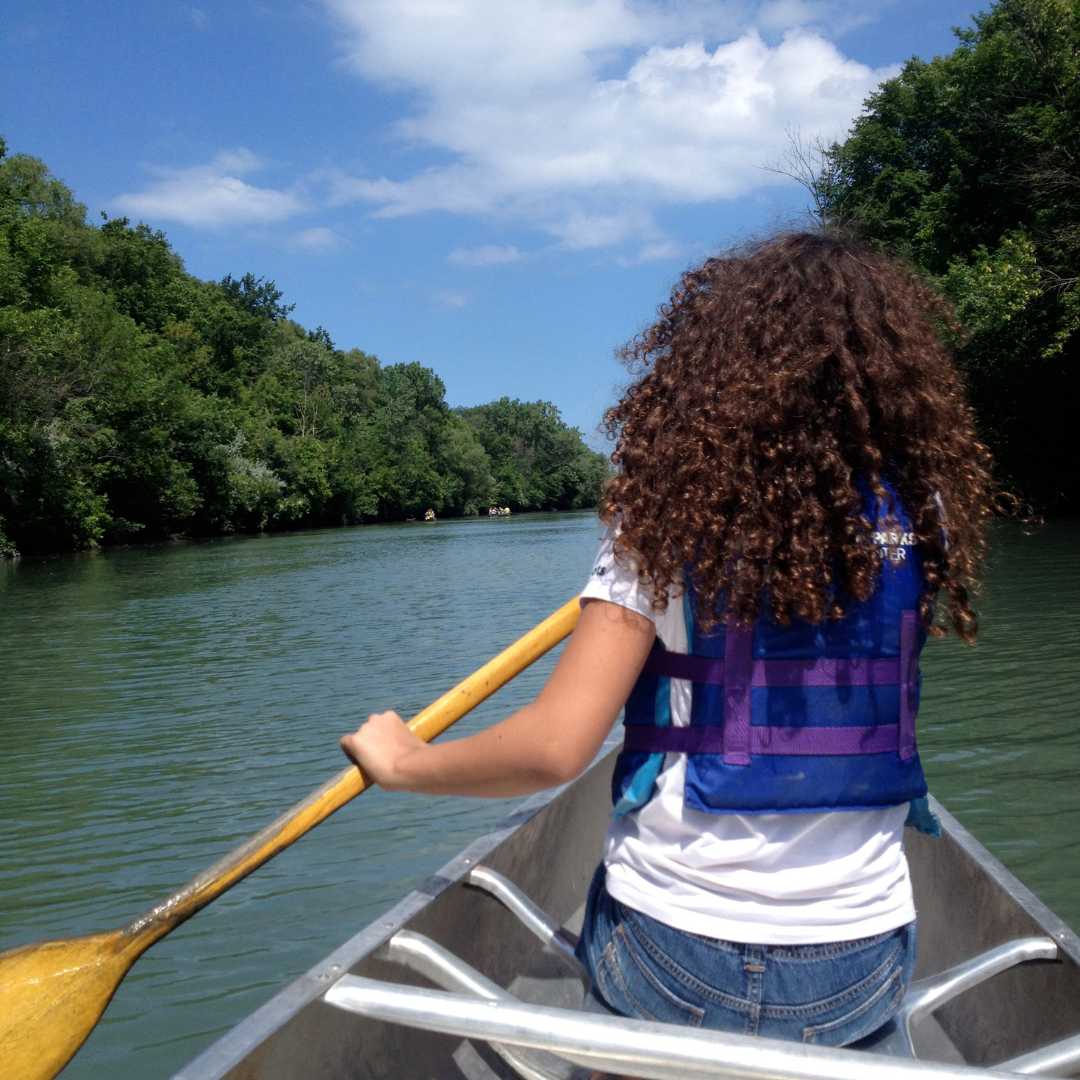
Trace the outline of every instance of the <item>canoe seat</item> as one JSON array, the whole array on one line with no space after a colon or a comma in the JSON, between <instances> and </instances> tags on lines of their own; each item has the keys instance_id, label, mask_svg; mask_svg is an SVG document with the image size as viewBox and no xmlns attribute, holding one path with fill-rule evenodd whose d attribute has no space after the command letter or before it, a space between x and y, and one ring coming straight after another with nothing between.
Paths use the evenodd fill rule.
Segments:
<instances>
[{"instance_id":1,"label":"canoe seat","mask_svg":"<svg viewBox=\"0 0 1080 1080\"><path fill-rule=\"evenodd\" d=\"M1055 959L1058 945L1049 937L1026 937L1013 940L937 974L911 983L898 1010L887 1023L858 1044L856 1048L890 1056L916 1058L914 1034L917 1025L930 1017L938 1008L980 983L1024 961L1040 959Z\"/></svg>"},{"instance_id":2,"label":"canoe seat","mask_svg":"<svg viewBox=\"0 0 1080 1080\"><path fill-rule=\"evenodd\" d=\"M434 991L350 975L343 976L323 997L328 1004L366 1017L486 1041L512 1071L526 1080L578 1080L598 1071L658 1080L693 1080L725 1076L779 1080L855 1080L866 1075L867 1053L878 1055L873 1067L877 1080L911 1080L912 1076L954 1080L1010 1074L1069 1076L1080 1066L1080 1035L985 1070L958 1064L916 1060L917 1027L931 1018L934 1011L963 992L1024 961L1055 958L1058 946L1048 937L1018 938L945 971L911 984L894 1019L853 1048L835 1049L526 1004L424 935L402 929L384 945L381 958L401 964L443 989ZM480 864L470 871L464 882L490 893L554 954L589 995L589 977L574 955L575 936L559 925L504 876ZM466 1041L474 1056L454 1054L465 1080L498 1077Z\"/></svg>"}]
</instances>

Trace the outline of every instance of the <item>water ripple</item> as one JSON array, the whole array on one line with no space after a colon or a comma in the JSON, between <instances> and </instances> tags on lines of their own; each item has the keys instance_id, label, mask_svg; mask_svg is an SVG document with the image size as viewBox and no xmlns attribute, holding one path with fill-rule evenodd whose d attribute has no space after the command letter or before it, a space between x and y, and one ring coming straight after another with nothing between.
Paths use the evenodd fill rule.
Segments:
<instances>
[{"instance_id":1,"label":"water ripple","mask_svg":"<svg viewBox=\"0 0 1080 1080\"><path fill-rule=\"evenodd\" d=\"M36 939L87 933L121 924L219 857L342 767L335 740L374 710L389 707L413 714L564 602L584 584L600 533L591 515L539 515L518 519L336 530L32 560L0 568L0 917L0 949ZM82 1052L64 1074L66 1080L103 1080L121 1075L165 1077L390 904L502 815L512 802L438 798L374 791L351 805L159 944L137 963ZM463 732L483 726L533 697L555 659L549 656L462 722Z\"/></svg>"},{"instance_id":2,"label":"water ripple","mask_svg":"<svg viewBox=\"0 0 1080 1080\"><path fill-rule=\"evenodd\" d=\"M971 649L951 639L930 643L923 658L925 693L920 718L920 748L932 791L986 844L1063 918L1080 927L1080 672L1080 522L1053 521L1032 532L1011 524L998 524L991 536L992 558L981 608L979 643Z\"/></svg>"},{"instance_id":3,"label":"water ripple","mask_svg":"<svg viewBox=\"0 0 1080 1080\"><path fill-rule=\"evenodd\" d=\"M337 737L373 710L391 706L411 715L581 589L599 533L590 515L540 515L510 519L347 529L30 560L0 567L0 949L40 938L93 932L121 924L202 869L340 768ZM152 949L134 968L64 1080L106 1080L121 1075L164 1078L359 928L499 817L509 803L373 791L352 804ZM950 640L930 643L919 744L934 793L1063 917L1080 926L1080 524L1055 522L1029 536L1011 525L996 529L980 641L972 650ZM460 724L463 732L484 726L534 696L554 661L548 657Z\"/></svg>"}]
</instances>

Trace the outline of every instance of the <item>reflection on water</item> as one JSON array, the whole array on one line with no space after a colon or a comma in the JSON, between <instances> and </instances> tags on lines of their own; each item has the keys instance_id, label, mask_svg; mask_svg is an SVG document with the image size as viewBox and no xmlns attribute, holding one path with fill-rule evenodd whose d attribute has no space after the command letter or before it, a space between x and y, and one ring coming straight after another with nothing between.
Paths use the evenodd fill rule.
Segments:
<instances>
[{"instance_id":1,"label":"reflection on water","mask_svg":"<svg viewBox=\"0 0 1080 1080\"><path fill-rule=\"evenodd\" d=\"M586 514L348 529L23 561L0 569L0 947L118 926L196 873L340 768L336 737L374 709L393 706L410 715L529 628L582 587L598 536L596 521ZM509 803L374 792L358 800L158 945L139 961L65 1079L166 1076L345 939L500 816ZM1054 523L1028 537L1016 526L997 527L980 643L973 650L949 640L928 647L920 743L932 788L962 821L1063 917L1080 927L1080 523ZM549 657L463 721L460 730L474 730L532 697L551 666Z\"/></svg>"}]
</instances>

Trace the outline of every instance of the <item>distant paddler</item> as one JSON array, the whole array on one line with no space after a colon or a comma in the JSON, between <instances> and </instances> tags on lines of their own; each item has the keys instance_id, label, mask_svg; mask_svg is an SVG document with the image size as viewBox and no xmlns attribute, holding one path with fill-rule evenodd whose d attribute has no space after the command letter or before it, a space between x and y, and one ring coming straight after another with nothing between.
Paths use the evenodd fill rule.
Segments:
<instances>
[{"instance_id":1,"label":"distant paddler","mask_svg":"<svg viewBox=\"0 0 1080 1080\"><path fill-rule=\"evenodd\" d=\"M434 510L429 508L426 512L424 516L424 522L433 522L437 520Z\"/></svg>"}]
</instances>

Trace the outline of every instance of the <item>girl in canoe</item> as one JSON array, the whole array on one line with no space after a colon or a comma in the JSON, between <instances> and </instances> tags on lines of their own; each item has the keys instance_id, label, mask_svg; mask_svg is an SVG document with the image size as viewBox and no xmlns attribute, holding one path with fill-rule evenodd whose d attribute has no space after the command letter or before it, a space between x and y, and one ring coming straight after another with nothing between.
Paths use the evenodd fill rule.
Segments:
<instances>
[{"instance_id":1,"label":"girl in canoe","mask_svg":"<svg viewBox=\"0 0 1080 1080\"><path fill-rule=\"evenodd\" d=\"M933 624L935 599L944 600L944 623L969 642L977 631L968 593L979 569L983 526L990 512L989 461L938 328L952 318L949 308L903 266L839 239L807 234L774 239L686 272L655 323L623 350L638 378L605 417L617 468L599 512L608 529L582 599L582 616L538 700L483 733L435 745L424 744L391 712L374 715L341 745L384 788L480 796L515 796L568 781L587 768L625 705L625 741L613 774L614 812L589 897L578 953L592 980L595 1008L627 1016L838 1046L862 1040L895 1012L915 965L915 912L902 839L905 821L933 830L913 729L920 691L918 656L927 636L945 632Z\"/></svg>"}]
</instances>

